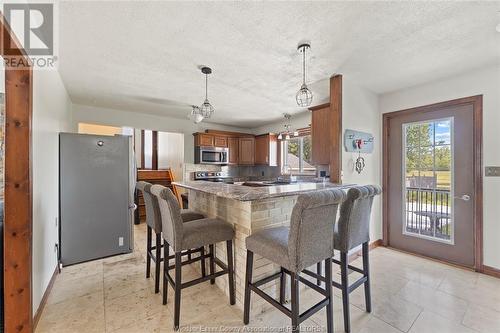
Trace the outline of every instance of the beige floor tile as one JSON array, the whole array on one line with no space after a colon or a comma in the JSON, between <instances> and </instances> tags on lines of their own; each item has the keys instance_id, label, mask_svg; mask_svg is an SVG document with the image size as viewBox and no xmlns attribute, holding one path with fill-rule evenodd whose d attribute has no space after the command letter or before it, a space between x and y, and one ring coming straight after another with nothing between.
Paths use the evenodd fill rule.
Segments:
<instances>
[{"instance_id":1,"label":"beige floor tile","mask_svg":"<svg viewBox=\"0 0 500 333\"><path fill-rule=\"evenodd\" d=\"M79 297L75 297L59 303L47 305L44 310L37 327L36 333L49 332L53 333L62 332L104 332L104 315L103 294L99 292Z\"/></svg>"},{"instance_id":2,"label":"beige floor tile","mask_svg":"<svg viewBox=\"0 0 500 333\"><path fill-rule=\"evenodd\" d=\"M377 299L372 299L372 314L379 319L402 331L407 332L410 328L422 310L422 308L397 296L388 297Z\"/></svg>"},{"instance_id":3,"label":"beige floor tile","mask_svg":"<svg viewBox=\"0 0 500 333\"><path fill-rule=\"evenodd\" d=\"M110 331L129 326L145 319L153 315L165 310L161 303L161 296L151 293L149 290L145 289L114 299L105 301L105 310L106 330Z\"/></svg>"},{"instance_id":4,"label":"beige floor tile","mask_svg":"<svg viewBox=\"0 0 500 333\"><path fill-rule=\"evenodd\" d=\"M492 309L500 312L500 291L499 291L491 285L486 286L484 280L481 282L477 281L474 285L466 281L458 279L447 279L439 286L439 290L463 299L470 303ZM496 283L492 280L487 284L494 284ZM498 283L500 287L500 278Z\"/></svg>"},{"instance_id":5,"label":"beige floor tile","mask_svg":"<svg viewBox=\"0 0 500 333\"><path fill-rule=\"evenodd\" d=\"M119 328L116 330L110 332L112 333L171 333L175 332L173 325L173 315L165 309L162 309L162 311L146 318L133 323L124 327Z\"/></svg>"},{"instance_id":6,"label":"beige floor tile","mask_svg":"<svg viewBox=\"0 0 500 333\"><path fill-rule=\"evenodd\" d=\"M72 265L63 267L63 268L57 278L58 281L68 281L74 279L82 278L87 277L93 275L100 274L104 273L103 272L102 260L96 260L88 262L85 263Z\"/></svg>"},{"instance_id":7,"label":"beige floor tile","mask_svg":"<svg viewBox=\"0 0 500 333\"><path fill-rule=\"evenodd\" d=\"M468 308L462 321L463 325L484 333L500 332L500 312L495 311L491 309L475 305L468 306Z\"/></svg>"},{"instance_id":8,"label":"beige floor tile","mask_svg":"<svg viewBox=\"0 0 500 333\"><path fill-rule=\"evenodd\" d=\"M118 276L130 276L142 273L145 275L146 269L146 265L144 260L140 257L130 258L125 260L119 261L103 264L103 269L104 277L107 278Z\"/></svg>"},{"instance_id":9,"label":"beige floor tile","mask_svg":"<svg viewBox=\"0 0 500 333\"><path fill-rule=\"evenodd\" d=\"M137 291L144 290L148 290L152 293L154 293L154 270L153 273L149 279L146 278L145 273L140 273L132 275L119 275L115 274L104 278L104 294L106 300L111 300ZM160 288L162 281L160 276Z\"/></svg>"},{"instance_id":10,"label":"beige floor tile","mask_svg":"<svg viewBox=\"0 0 500 333\"><path fill-rule=\"evenodd\" d=\"M423 311L417 319L411 328L409 333L468 333L474 333L474 331L462 325L458 322L450 320L428 311Z\"/></svg>"},{"instance_id":11,"label":"beige floor tile","mask_svg":"<svg viewBox=\"0 0 500 333\"><path fill-rule=\"evenodd\" d=\"M59 280L57 277L54 286L47 300L47 304L53 304L61 302L69 299L86 295L98 292L102 293L103 289L103 277L102 273L96 274L78 278L74 278L69 280Z\"/></svg>"},{"instance_id":12,"label":"beige floor tile","mask_svg":"<svg viewBox=\"0 0 500 333\"><path fill-rule=\"evenodd\" d=\"M410 282L405 286L404 286L398 294L398 296L421 307L430 312L438 314L453 321L459 322L462 320L468 305L464 300L441 291L433 289L423 285L418 284L414 282Z\"/></svg>"},{"instance_id":13,"label":"beige floor tile","mask_svg":"<svg viewBox=\"0 0 500 333\"><path fill-rule=\"evenodd\" d=\"M359 331L355 331L358 333L399 333L403 332L393 327L381 320L375 317L371 316L369 320L367 321L363 327L361 327Z\"/></svg>"}]
</instances>

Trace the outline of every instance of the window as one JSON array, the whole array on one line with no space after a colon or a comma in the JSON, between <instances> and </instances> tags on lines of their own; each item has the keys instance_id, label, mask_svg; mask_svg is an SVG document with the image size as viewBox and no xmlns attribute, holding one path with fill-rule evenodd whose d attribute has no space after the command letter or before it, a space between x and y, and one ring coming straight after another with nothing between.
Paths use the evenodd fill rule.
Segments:
<instances>
[{"instance_id":1,"label":"window","mask_svg":"<svg viewBox=\"0 0 500 333\"><path fill-rule=\"evenodd\" d=\"M282 173L312 175L316 175L316 167L311 164L312 147L311 142L311 135L307 135L296 137L281 142L281 157Z\"/></svg>"}]
</instances>

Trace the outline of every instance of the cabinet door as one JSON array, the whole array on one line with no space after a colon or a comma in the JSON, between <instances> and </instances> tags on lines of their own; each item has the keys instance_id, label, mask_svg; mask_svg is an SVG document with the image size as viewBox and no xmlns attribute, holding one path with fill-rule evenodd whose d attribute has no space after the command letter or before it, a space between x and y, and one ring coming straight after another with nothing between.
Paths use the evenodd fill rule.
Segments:
<instances>
[{"instance_id":1,"label":"cabinet door","mask_svg":"<svg viewBox=\"0 0 500 333\"><path fill-rule=\"evenodd\" d=\"M314 165L326 165L330 164L330 137L329 118L330 108L326 106L325 108L312 111L311 131L312 143L312 160Z\"/></svg>"},{"instance_id":2,"label":"cabinet door","mask_svg":"<svg viewBox=\"0 0 500 333\"><path fill-rule=\"evenodd\" d=\"M214 146L214 136L200 133L201 134L198 134L199 141L198 141L200 146Z\"/></svg>"},{"instance_id":3,"label":"cabinet door","mask_svg":"<svg viewBox=\"0 0 500 333\"><path fill-rule=\"evenodd\" d=\"M238 164L239 158L239 139L235 137L228 137L227 141L229 150L229 158L228 160L229 164Z\"/></svg>"},{"instance_id":4,"label":"cabinet door","mask_svg":"<svg viewBox=\"0 0 500 333\"><path fill-rule=\"evenodd\" d=\"M253 138L240 138L239 141L239 164L242 165L254 165L255 153L255 139Z\"/></svg>"},{"instance_id":5,"label":"cabinet door","mask_svg":"<svg viewBox=\"0 0 500 333\"><path fill-rule=\"evenodd\" d=\"M214 136L214 145L217 147L228 147L227 137L219 136Z\"/></svg>"},{"instance_id":6,"label":"cabinet door","mask_svg":"<svg viewBox=\"0 0 500 333\"><path fill-rule=\"evenodd\" d=\"M267 165L269 161L269 136L267 135L260 135L262 136L257 136L255 139L255 164L258 165Z\"/></svg>"}]
</instances>

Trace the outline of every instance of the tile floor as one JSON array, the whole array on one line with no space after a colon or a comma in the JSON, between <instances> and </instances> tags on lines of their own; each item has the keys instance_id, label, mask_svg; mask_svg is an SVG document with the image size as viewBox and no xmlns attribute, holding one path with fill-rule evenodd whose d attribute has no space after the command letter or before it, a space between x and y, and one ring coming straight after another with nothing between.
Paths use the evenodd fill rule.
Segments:
<instances>
[{"instance_id":1,"label":"tile floor","mask_svg":"<svg viewBox=\"0 0 500 333\"><path fill-rule=\"evenodd\" d=\"M365 313L363 288L359 288L351 294L351 318L352 332L367 333L423 332L427 333L464 332L500 332L500 280L487 276L449 266L384 248L377 248L371 252L372 290L373 310L371 314ZM58 276L36 329L36 333L51 332L172 332L173 320L172 288L169 288L169 303L162 307L160 295L153 292L153 279L145 279L145 225L136 226L135 239L135 252L128 254L68 267ZM241 310L228 304L228 299L221 290L207 282L182 291L181 330L193 332L283 332L282 328L290 324L289 320L276 309L262 314L252 313L249 327L243 328ZM324 332L326 317L323 309L303 324L305 332ZM334 318L335 332L343 332L342 308L339 290L335 290ZM313 304L319 299L315 292L306 289L301 295L301 304L304 308ZM194 277L198 274L193 267L185 266L182 277ZM358 266L362 263L357 259L354 264ZM337 268L333 276L339 277Z\"/></svg>"}]
</instances>

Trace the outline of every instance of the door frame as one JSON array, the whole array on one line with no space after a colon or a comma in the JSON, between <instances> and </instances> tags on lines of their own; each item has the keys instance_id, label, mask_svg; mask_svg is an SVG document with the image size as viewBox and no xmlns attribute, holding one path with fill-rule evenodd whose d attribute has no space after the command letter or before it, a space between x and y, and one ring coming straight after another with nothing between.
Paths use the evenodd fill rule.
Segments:
<instances>
[{"instance_id":1,"label":"door frame","mask_svg":"<svg viewBox=\"0 0 500 333\"><path fill-rule=\"evenodd\" d=\"M474 150L473 154L474 158L473 170L474 180L474 194L473 199L474 209L474 265L473 269L479 272L484 272L483 259L483 189L482 169L483 165L482 156L482 133L483 129L482 116L482 111L483 95L476 95L447 101L386 113L383 114L383 187L383 242L384 246L391 246L389 240L389 223L388 218L389 208L389 195L388 191L389 187L389 152L390 150L389 129L390 120L395 117L417 113L424 113L436 111L446 107L469 105L473 105L473 144Z\"/></svg>"},{"instance_id":2,"label":"door frame","mask_svg":"<svg viewBox=\"0 0 500 333\"><path fill-rule=\"evenodd\" d=\"M5 139L4 218L4 325L5 332L33 332L32 299L32 142L31 137L32 121L33 76L32 63L28 56L11 29L4 16L0 13L0 54L3 59L11 59L17 61L16 67L5 66Z\"/></svg>"}]
</instances>

